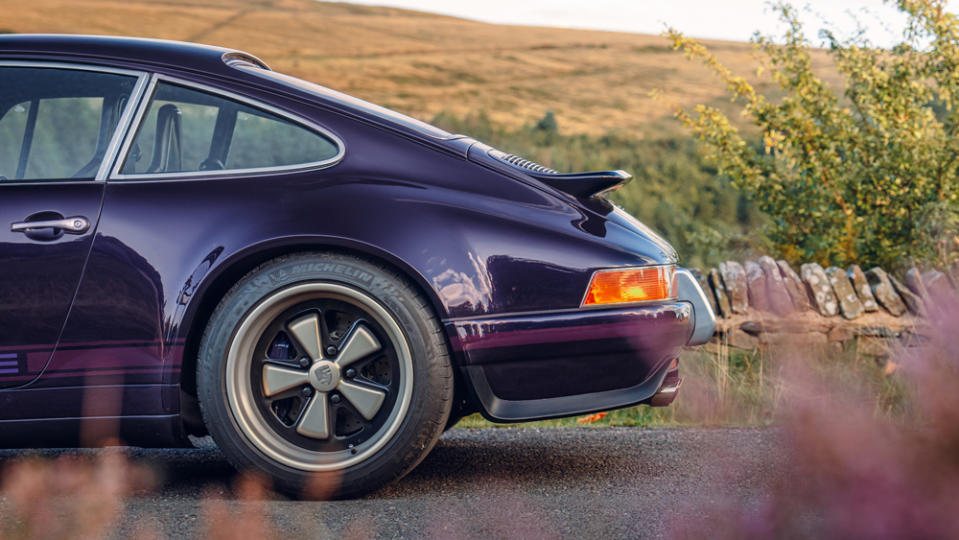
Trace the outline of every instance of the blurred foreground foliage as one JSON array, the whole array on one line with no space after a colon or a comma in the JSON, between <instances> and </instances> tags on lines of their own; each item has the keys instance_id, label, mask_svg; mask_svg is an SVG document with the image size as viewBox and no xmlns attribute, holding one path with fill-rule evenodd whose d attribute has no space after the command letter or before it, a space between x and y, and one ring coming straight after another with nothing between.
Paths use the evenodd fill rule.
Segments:
<instances>
[{"instance_id":1,"label":"blurred foreground foliage","mask_svg":"<svg viewBox=\"0 0 959 540\"><path fill-rule=\"evenodd\" d=\"M687 266L702 266L715 264L726 258L750 254L761 249L761 238L750 233L766 221L756 207L736 191L707 159L706 153L694 138L684 134L653 138L643 138L617 133L602 135L563 135L555 117L550 113L520 129L510 130L494 124L485 113L481 112L464 118L441 113L432 122L453 133L464 133L504 151L516 154L563 172L623 169L635 176L634 180L611 195L611 199L661 234L677 248Z\"/></svg>"},{"instance_id":2,"label":"blurred foreground foliage","mask_svg":"<svg viewBox=\"0 0 959 540\"><path fill-rule=\"evenodd\" d=\"M811 49L795 10L784 2L775 5L788 29L779 40L757 34L754 40L759 60L758 73L768 72L780 90L767 96L723 65L704 45L673 30L667 33L675 48L714 71L763 140L761 145L750 144L726 114L715 107L700 104L692 110L677 108L677 117L709 148L710 155L737 188L771 218L764 231L776 253L795 263L814 261L824 264L901 267L913 261L943 266L959 255L959 206L956 177L959 163L959 18L945 10L946 0L898 0L895 5L909 17L900 43L890 50L873 47L861 35L844 41L827 31L821 32L836 66L845 79L843 88L832 88L812 70Z\"/></svg>"}]
</instances>

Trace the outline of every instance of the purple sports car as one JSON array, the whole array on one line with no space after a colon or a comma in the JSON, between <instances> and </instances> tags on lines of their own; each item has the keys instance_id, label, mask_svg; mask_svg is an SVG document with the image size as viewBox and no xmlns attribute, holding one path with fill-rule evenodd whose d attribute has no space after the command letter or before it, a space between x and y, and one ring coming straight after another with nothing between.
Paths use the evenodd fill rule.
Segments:
<instances>
[{"instance_id":1,"label":"purple sports car","mask_svg":"<svg viewBox=\"0 0 959 540\"><path fill-rule=\"evenodd\" d=\"M564 174L335 91L272 71L259 59L243 52L176 42L105 37L15 35L0 37L0 357L0 446L9 447L100 445L182 446L207 433L236 467L268 474L278 488L295 494L322 480L327 495L351 497L400 478L424 458L445 429L474 411L497 423L575 415L641 404L669 405L680 384L677 359L682 347L707 341L716 322L701 289L665 241L602 196L631 179L624 171Z\"/></svg>"}]
</instances>

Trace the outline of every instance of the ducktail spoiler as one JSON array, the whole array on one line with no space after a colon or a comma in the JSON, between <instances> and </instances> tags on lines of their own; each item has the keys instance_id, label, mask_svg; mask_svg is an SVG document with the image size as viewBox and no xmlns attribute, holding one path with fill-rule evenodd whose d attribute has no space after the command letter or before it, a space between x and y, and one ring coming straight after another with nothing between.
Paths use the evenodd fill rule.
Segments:
<instances>
[{"instance_id":1,"label":"ducktail spoiler","mask_svg":"<svg viewBox=\"0 0 959 540\"><path fill-rule=\"evenodd\" d=\"M621 170L613 171L592 172L563 174L552 174L530 173L533 177L554 188L578 198L588 198L598 196L615 190L632 180L632 175Z\"/></svg>"},{"instance_id":2,"label":"ducktail spoiler","mask_svg":"<svg viewBox=\"0 0 959 540\"><path fill-rule=\"evenodd\" d=\"M561 174L550 168L512 154L507 154L498 150L490 150L489 155L497 159L503 161L517 168L524 169L524 173L558 190L578 198L591 198L615 190L632 180L632 176L623 170Z\"/></svg>"}]
</instances>

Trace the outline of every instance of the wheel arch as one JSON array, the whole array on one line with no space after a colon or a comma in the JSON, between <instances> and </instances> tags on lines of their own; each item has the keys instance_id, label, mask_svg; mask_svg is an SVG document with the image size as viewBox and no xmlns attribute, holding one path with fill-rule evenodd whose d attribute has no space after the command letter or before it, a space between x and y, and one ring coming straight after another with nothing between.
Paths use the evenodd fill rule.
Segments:
<instances>
[{"instance_id":1,"label":"wheel arch","mask_svg":"<svg viewBox=\"0 0 959 540\"><path fill-rule=\"evenodd\" d=\"M326 252L346 254L372 260L388 266L407 279L428 299L438 319L442 320L446 314L446 310L435 291L424 276L414 268L392 253L370 245L341 238L308 236L310 237L291 237L258 243L235 253L214 268L202 281L189 304L180 326L184 342L180 379L181 394L196 397L196 368L200 342L210 317L225 294L244 276L263 263L280 256L313 252ZM188 421L192 416L189 411L183 411L182 407L191 408L191 403L181 403L181 412Z\"/></svg>"}]
</instances>

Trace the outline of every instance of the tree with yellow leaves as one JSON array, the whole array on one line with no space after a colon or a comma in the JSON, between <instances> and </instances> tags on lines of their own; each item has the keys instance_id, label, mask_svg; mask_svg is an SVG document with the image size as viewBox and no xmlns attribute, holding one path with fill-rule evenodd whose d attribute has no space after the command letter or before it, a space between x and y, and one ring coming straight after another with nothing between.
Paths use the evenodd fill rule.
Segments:
<instances>
[{"instance_id":1,"label":"tree with yellow leaves","mask_svg":"<svg viewBox=\"0 0 959 540\"><path fill-rule=\"evenodd\" d=\"M753 39L765 70L779 86L778 98L760 93L746 79L731 72L702 44L670 29L667 37L689 59L701 61L720 78L761 136L761 144L751 144L718 108L700 105L691 110L677 108L677 117L708 145L722 172L772 219L765 232L775 249L792 261L843 265L855 263L897 268L914 261L944 266L959 254L959 181L959 19L945 10L945 0L898 0L897 5L909 18L900 43L891 49L874 48L859 40L842 41L826 31L822 34L845 85L833 89L813 72L810 45L794 9L785 2L775 5L788 29L781 40L758 36Z\"/></svg>"}]
</instances>

